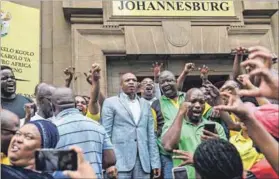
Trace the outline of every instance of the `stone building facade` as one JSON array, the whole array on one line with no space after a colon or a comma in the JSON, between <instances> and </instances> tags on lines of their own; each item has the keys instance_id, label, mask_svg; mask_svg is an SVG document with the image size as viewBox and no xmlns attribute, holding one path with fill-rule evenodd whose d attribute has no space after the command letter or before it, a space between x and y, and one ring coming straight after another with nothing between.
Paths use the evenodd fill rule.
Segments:
<instances>
[{"instance_id":1,"label":"stone building facade","mask_svg":"<svg viewBox=\"0 0 279 179\"><path fill-rule=\"evenodd\" d=\"M230 54L231 48L242 46L247 47L255 45L262 45L267 47L278 54L278 12L279 1L247 1L237 0L233 2L235 16L229 17L220 16L204 17L189 16L169 17L160 16L156 17L142 16L113 16L113 1L89 0L67 0L63 1L45 1L34 3L25 1L24 3L41 9L41 81L63 86L64 80L63 70L67 67L72 66L76 68L77 79L72 86L76 93L85 95L90 92L83 73L88 71L93 62L99 63L102 69L101 90L109 96L116 94L119 89L119 76L125 72L133 72L141 79L148 76L152 76L151 66L153 62L158 61L165 63L165 68L170 70L179 76L185 62L194 62L198 67L206 63L211 69L212 81L224 80L232 71L233 58ZM194 71L187 84L194 84L198 76L198 71Z\"/></svg>"}]
</instances>

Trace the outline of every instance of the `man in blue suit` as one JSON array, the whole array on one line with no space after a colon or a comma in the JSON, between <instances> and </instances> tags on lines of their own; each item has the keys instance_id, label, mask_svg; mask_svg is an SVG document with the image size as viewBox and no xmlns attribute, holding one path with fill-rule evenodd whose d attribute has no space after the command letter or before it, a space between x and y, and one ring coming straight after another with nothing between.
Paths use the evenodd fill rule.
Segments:
<instances>
[{"instance_id":1,"label":"man in blue suit","mask_svg":"<svg viewBox=\"0 0 279 179\"><path fill-rule=\"evenodd\" d=\"M152 171L154 177L159 177L161 172L161 167L158 147L156 143L156 137L154 131L154 121L149 103L144 98L140 98L136 95L137 83L137 79L135 75L130 73L126 73L121 78L121 84L122 92L117 96L111 97L105 100L103 106L101 116L101 122L110 138L114 146L117 161L116 166L118 170L118 179L127 178L150 178L150 172Z\"/></svg>"}]
</instances>

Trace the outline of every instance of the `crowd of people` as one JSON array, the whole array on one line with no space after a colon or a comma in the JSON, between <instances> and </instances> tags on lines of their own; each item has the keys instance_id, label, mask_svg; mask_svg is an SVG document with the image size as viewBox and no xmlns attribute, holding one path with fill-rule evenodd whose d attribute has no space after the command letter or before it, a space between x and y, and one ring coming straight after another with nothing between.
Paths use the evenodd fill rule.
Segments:
<instances>
[{"instance_id":1,"label":"crowd of people","mask_svg":"<svg viewBox=\"0 0 279 179\"><path fill-rule=\"evenodd\" d=\"M204 179L242 179L279 178L279 123L278 114L279 86L278 73L271 66L277 62L277 57L269 50L261 46L246 48L240 47L233 50L235 54L232 75L225 81L214 84L209 81L209 68L205 65L199 68L193 63L187 63L177 80L171 71L162 70L163 64L153 63L154 79L146 78L139 82L133 73L126 73L121 76L120 92L117 96L107 97L100 91L100 68L99 64L93 64L89 73L84 74L91 90L89 96L75 95L70 86L75 77L75 69L71 67L64 71L66 78L64 87L57 87L51 84L41 83L37 85L34 93L37 99L33 100L16 93L16 79L11 68L7 66L1 66L1 176L6 179L19 179L104 178L135 179L150 178L173 179L173 169L177 167L185 167L189 179L199 178ZM76 171L55 171L51 172L36 171L35 154L36 149L70 149L76 151L78 158L78 166ZM191 88L186 93L182 91L183 85L187 85L187 77L195 68L200 71L201 87Z\"/></svg>"}]
</instances>

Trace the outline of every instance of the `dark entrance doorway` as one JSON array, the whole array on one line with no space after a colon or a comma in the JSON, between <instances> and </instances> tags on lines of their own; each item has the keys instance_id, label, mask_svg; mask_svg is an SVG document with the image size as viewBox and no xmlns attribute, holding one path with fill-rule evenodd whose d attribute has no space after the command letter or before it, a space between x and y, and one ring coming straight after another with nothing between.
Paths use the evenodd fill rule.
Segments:
<instances>
[{"instance_id":1,"label":"dark entrance doorway","mask_svg":"<svg viewBox=\"0 0 279 179\"><path fill-rule=\"evenodd\" d=\"M184 82L183 86L182 91L187 92L189 89L194 88L200 88L202 85L202 79L201 81L200 76L187 76ZM228 75L209 75L209 78L208 78L211 83L216 85L216 87L220 88L222 85L229 77Z\"/></svg>"}]
</instances>

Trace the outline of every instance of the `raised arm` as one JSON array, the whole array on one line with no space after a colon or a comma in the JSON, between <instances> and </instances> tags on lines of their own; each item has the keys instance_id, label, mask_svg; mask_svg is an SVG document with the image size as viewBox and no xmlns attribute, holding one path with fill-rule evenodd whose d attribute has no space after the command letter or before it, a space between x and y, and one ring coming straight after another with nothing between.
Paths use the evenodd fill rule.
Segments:
<instances>
[{"instance_id":1,"label":"raised arm","mask_svg":"<svg viewBox=\"0 0 279 179\"><path fill-rule=\"evenodd\" d=\"M165 150L169 152L172 152L177 146L179 142L181 134L182 126L185 114L187 113L189 104L186 102L184 102L181 106L174 121L170 127L166 132L166 133L162 135L162 144Z\"/></svg>"},{"instance_id":2,"label":"raised arm","mask_svg":"<svg viewBox=\"0 0 279 179\"><path fill-rule=\"evenodd\" d=\"M242 47L238 47L240 48L233 49L232 52L234 55L235 53L233 65L233 69L231 77L232 80L236 80L238 76L242 74L240 63L242 62L243 58L243 54L245 49Z\"/></svg>"},{"instance_id":3,"label":"raised arm","mask_svg":"<svg viewBox=\"0 0 279 179\"><path fill-rule=\"evenodd\" d=\"M213 97L214 101L213 100L214 105L221 105L223 104L223 100L221 98L220 94L219 89L212 84L213 83L208 82L207 84L203 85L209 92L209 94ZM233 130L237 130L237 131L241 129L240 123L236 122L233 121L230 116L228 112L224 111L220 111L220 116L221 120L223 120L226 124L228 128L228 129Z\"/></svg>"},{"instance_id":4,"label":"raised arm","mask_svg":"<svg viewBox=\"0 0 279 179\"><path fill-rule=\"evenodd\" d=\"M161 96L161 91L159 85L159 77L161 70L161 69L163 65L163 63L162 63L159 65L157 61L154 65L153 63L153 68L154 80L155 96L158 100Z\"/></svg>"},{"instance_id":5,"label":"raised arm","mask_svg":"<svg viewBox=\"0 0 279 179\"><path fill-rule=\"evenodd\" d=\"M253 140L254 144L258 147L272 166L274 170L278 173L279 173L279 148L278 143L266 130L255 118L256 117L252 114L255 109L252 109L248 106L243 103L242 102L238 96L235 96L228 93L221 93L224 95L228 97L229 97L230 103L228 106L221 105L216 107L217 109L222 110L223 110L234 113L236 116L244 122L248 130L249 137Z\"/></svg>"},{"instance_id":6,"label":"raised arm","mask_svg":"<svg viewBox=\"0 0 279 179\"><path fill-rule=\"evenodd\" d=\"M99 95L98 101L100 106L102 107L103 105L103 103L106 98L104 94L103 94L100 90ZM92 85L92 73L86 74L88 73L84 73L84 74L86 78L87 83L90 85Z\"/></svg>"},{"instance_id":7,"label":"raised arm","mask_svg":"<svg viewBox=\"0 0 279 179\"><path fill-rule=\"evenodd\" d=\"M182 72L178 78L177 80L178 90L181 91L183 87L183 84L187 75L192 71L193 71L195 67L194 63L186 63L184 68Z\"/></svg>"},{"instance_id":8,"label":"raised arm","mask_svg":"<svg viewBox=\"0 0 279 179\"><path fill-rule=\"evenodd\" d=\"M66 75L65 83L65 87L69 88L73 79L75 72L75 68L73 67L69 67L64 70L64 74ZM76 79L78 77L75 77L75 81Z\"/></svg>"},{"instance_id":9,"label":"raised arm","mask_svg":"<svg viewBox=\"0 0 279 179\"><path fill-rule=\"evenodd\" d=\"M202 80L202 84L205 84L210 81L208 79L209 68L205 65L204 65L201 67L197 69L200 71L200 77Z\"/></svg>"},{"instance_id":10,"label":"raised arm","mask_svg":"<svg viewBox=\"0 0 279 179\"><path fill-rule=\"evenodd\" d=\"M100 76L100 72L101 70L99 65L97 64L93 64L92 67L91 71L92 81L91 87L90 98L88 106L88 111L93 115L99 114L100 110L98 101L100 92L100 80L99 82Z\"/></svg>"}]
</instances>

